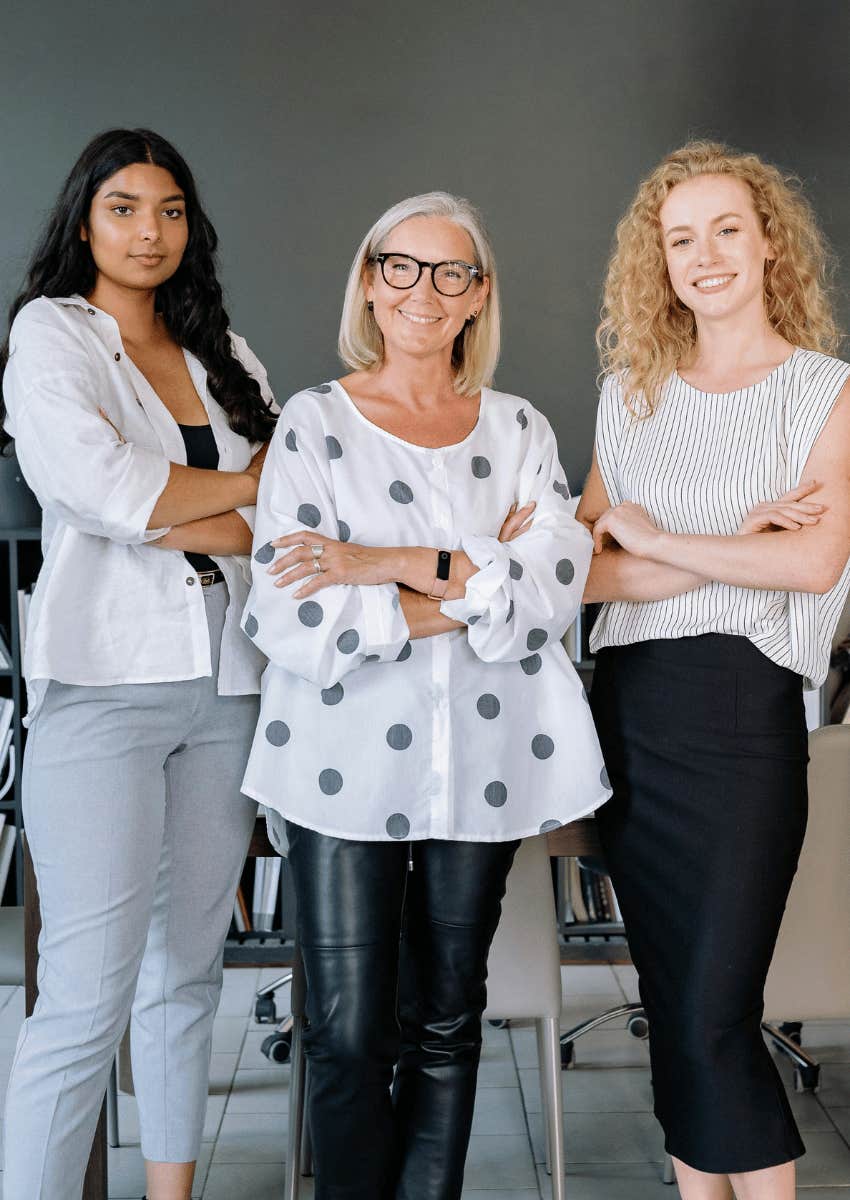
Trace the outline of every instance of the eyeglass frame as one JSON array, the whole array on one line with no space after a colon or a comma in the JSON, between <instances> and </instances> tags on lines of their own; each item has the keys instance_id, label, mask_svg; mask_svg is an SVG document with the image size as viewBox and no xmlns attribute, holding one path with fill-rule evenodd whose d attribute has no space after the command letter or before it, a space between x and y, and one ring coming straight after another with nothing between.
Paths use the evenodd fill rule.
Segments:
<instances>
[{"instance_id":1,"label":"eyeglass frame","mask_svg":"<svg viewBox=\"0 0 850 1200\"><path fill-rule=\"evenodd\" d=\"M435 263L418 260L413 256L402 252L382 252L367 257L367 263L380 265L382 278L386 284L396 290L411 290L420 281L424 267L430 268L432 286L437 293L448 298L454 298L466 294L475 279L483 279L485 274L482 268L459 259L445 260ZM456 265L465 267L470 273L470 279L463 291L456 293L444 293L436 286L435 273L438 267ZM391 257L399 257L408 259L416 264L418 268L418 274L416 278L411 284L402 286L391 283L384 274L384 262Z\"/></svg>"}]
</instances>

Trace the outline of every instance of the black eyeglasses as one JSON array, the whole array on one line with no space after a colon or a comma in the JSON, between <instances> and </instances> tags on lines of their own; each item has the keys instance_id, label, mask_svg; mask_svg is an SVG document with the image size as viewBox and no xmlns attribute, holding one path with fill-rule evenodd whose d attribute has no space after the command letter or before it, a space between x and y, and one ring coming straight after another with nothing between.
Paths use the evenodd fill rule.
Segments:
<instances>
[{"instance_id":1,"label":"black eyeglasses","mask_svg":"<svg viewBox=\"0 0 850 1200\"><path fill-rule=\"evenodd\" d=\"M384 281L391 287L402 290L413 288L420 279L423 268L429 268L433 286L438 293L447 296L458 296L465 293L475 278L481 278L483 273L480 267L457 260L452 260L434 263L420 261L408 255L393 253L381 253L369 257L368 262L379 264Z\"/></svg>"}]
</instances>

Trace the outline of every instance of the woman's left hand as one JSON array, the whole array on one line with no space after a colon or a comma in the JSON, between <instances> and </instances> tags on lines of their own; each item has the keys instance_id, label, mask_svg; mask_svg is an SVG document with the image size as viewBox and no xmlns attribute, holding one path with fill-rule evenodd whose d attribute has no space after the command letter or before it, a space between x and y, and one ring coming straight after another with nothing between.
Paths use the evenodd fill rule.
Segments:
<instances>
[{"instance_id":1,"label":"woman's left hand","mask_svg":"<svg viewBox=\"0 0 850 1200\"><path fill-rule=\"evenodd\" d=\"M276 587L283 588L305 578L307 582L293 594L295 598L307 597L324 588L336 584L376 585L393 581L396 577L392 569L393 551L378 547L371 547L349 542L343 543L310 530L303 530L271 540L271 546L289 550L267 569L269 574L281 576L275 583Z\"/></svg>"},{"instance_id":2,"label":"woman's left hand","mask_svg":"<svg viewBox=\"0 0 850 1200\"><path fill-rule=\"evenodd\" d=\"M594 523L592 533L594 545L594 554L601 553L607 539L613 540L623 549L637 557L652 558L652 549L657 543L660 532L644 509L639 505L632 502L625 502L619 505L607 509Z\"/></svg>"}]
</instances>

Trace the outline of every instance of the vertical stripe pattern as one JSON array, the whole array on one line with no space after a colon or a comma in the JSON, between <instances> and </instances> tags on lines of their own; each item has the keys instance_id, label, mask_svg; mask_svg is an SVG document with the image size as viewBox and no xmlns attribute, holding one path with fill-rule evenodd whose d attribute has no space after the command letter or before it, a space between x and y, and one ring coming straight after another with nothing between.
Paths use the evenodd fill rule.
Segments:
<instances>
[{"instance_id":1,"label":"vertical stripe pattern","mask_svg":"<svg viewBox=\"0 0 850 1200\"><path fill-rule=\"evenodd\" d=\"M811 451L850 372L848 363L817 352L798 349L762 382L730 393L702 393L673 372L653 416L640 420L624 405L621 381L609 375L602 386L596 429L596 457L611 505L630 500L644 507L658 527L674 533L733 535L748 512L759 503L776 498L800 482ZM770 659L801 674L809 687L818 686L826 676L832 635L850 586L850 564L834 587L824 595L736 587L715 581L669 599L642 602L616 601L604 605L591 640L591 650L653 639L720 633L746 636Z\"/></svg>"}]
</instances>

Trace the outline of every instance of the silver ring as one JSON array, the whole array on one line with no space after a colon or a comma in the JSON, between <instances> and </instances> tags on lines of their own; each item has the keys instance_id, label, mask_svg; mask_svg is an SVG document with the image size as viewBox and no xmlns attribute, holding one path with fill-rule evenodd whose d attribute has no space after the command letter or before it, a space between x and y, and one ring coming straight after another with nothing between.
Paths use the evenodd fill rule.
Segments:
<instances>
[{"instance_id":1,"label":"silver ring","mask_svg":"<svg viewBox=\"0 0 850 1200\"><path fill-rule=\"evenodd\" d=\"M313 564L313 573L316 575L324 572L317 557Z\"/></svg>"},{"instance_id":2,"label":"silver ring","mask_svg":"<svg viewBox=\"0 0 850 1200\"><path fill-rule=\"evenodd\" d=\"M322 555L325 548L323 544L314 544L310 547L314 560L318 560Z\"/></svg>"}]
</instances>

